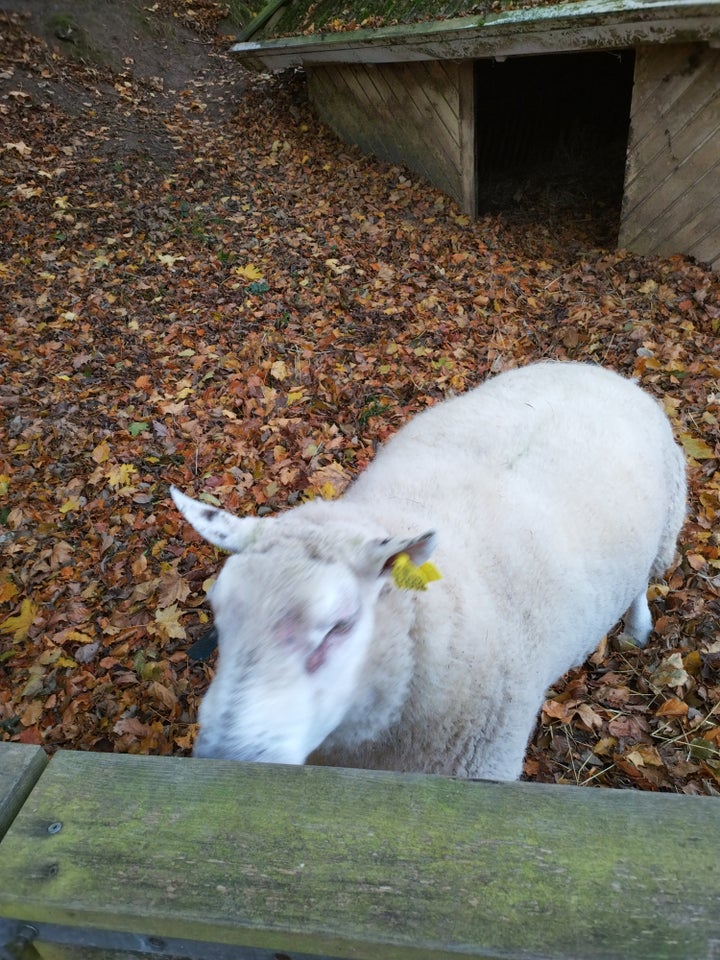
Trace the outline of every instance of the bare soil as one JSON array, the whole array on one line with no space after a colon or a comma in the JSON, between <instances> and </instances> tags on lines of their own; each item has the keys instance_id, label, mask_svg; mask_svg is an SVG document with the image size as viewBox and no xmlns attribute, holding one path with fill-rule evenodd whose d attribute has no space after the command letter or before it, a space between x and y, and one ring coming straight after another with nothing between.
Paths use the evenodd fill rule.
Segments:
<instances>
[{"instance_id":1,"label":"bare soil","mask_svg":"<svg viewBox=\"0 0 720 960\"><path fill-rule=\"evenodd\" d=\"M86 0L8 0L0 3L0 11L16 15L0 22L3 53L0 63L0 99L9 94L26 97L42 110L55 106L72 118L96 117L98 129L105 132L100 152L121 157L139 152L159 162L168 161L174 149L160 116L174 109L202 110L207 120L216 122L231 113L246 84L246 71L226 55L227 38L203 36L175 18L134 0L104 0L102 4ZM123 76L150 101L145 113L121 109L131 94L123 85ZM42 42L27 44L27 33Z\"/></svg>"}]
</instances>

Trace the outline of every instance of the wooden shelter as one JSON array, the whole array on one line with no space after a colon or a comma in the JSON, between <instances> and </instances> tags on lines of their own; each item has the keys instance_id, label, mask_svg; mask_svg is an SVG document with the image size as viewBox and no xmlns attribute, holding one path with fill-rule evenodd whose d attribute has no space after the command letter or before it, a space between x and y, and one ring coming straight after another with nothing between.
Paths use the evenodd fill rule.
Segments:
<instances>
[{"instance_id":1,"label":"wooden shelter","mask_svg":"<svg viewBox=\"0 0 720 960\"><path fill-rule=\"evenodd\" d=\"M272 71L301 66L306 70L310 95L317 113L341 138L383 158L404 164L456 199L465 212L475 217L484 206L487 165L502 166L509 142L541 155L548 141L569 136L574 121L607 115L620 131L624 182L619 244L639 253L685 253L720 269L720 0L586 0L480 15L467 13L468 3L391 3L401 22L387 25L372 15L353 29L333 14L333 2L273 0L243 33L231 50L248 64ZM539 130L536 93L557 106L550 122L544 112ZM440 11L436 18L411 22L414 9ZM602 121L594 132L600 150L607 138Z\"/></svg>"}]
</instances>

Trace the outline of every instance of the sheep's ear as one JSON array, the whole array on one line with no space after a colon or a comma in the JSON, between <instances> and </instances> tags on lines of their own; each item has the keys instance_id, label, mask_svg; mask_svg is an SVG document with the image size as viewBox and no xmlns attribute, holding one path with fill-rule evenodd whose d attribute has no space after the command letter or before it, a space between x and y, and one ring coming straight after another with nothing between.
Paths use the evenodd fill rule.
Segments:
<instances>
[{"instance_id":1,"label":"sheep's ear","mask_svg":"<svg viewBox=\"0 0 720 960\"><path fill-rule=\"evenodd\" d=\"M415 538L405 539L394 538L383 541L379 540L370 541L365 548L365 565L369 572L379 576L386 575L390 573L396 559L402 554L407 554L412 562L416 567L427 561L435 550L437 539L435 532L429 531Z\"/></svg>"},{"instance_id":2,"label":"sheep's ear","mask_svg":"<svg viewBox=\"0 0 720 960\"><path fill-rule=\"evenodd\" d=\"M199 534L211 543L231 553L241 552L247 544L260 520L256 518L239 518L226 511L201 502L187 496L172 486L170 492L176 506L180 512Z\"/></svg>"}]
</instances>

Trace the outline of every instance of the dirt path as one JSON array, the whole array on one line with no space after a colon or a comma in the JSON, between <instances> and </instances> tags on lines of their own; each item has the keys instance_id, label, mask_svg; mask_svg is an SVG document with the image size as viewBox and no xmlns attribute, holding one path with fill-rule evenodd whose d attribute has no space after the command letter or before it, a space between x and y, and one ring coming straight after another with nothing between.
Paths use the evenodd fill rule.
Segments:
<instances>
[{"instance_id":1,"label":"dirt path","mask_svg":"<svg viewBox=\"0 0 720 960\"><path fill-rule=\"evenodd\" d=\"M87 120L94 117L102 153L120 157L139 152L159 162L167 162L173 151L164 119L175 111L202 113L207 120L215 122L229 115L246 85L244 70L227 56L222 38L208 39L171 16L148 12L148 7L133 0L110 0L98 5L77 0L10 0L0 5L3 56L0 71L0 99L10 96L25 106L45 110L55 107L71 118ZM140 100L146 101L146 109L136 109Z\"/></svg>"}]
</instances>

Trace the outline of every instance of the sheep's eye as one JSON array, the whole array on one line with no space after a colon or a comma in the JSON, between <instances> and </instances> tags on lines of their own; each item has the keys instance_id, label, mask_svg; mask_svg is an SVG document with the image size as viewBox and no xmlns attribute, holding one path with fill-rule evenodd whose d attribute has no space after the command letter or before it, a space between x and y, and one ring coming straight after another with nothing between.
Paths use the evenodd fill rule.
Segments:
<instances>
[{"instance_id":1,"label":"sheep's eye","mask_svg":"<svg viewBox=\"0 0 720 960\"><path fill-rule=\"evenodd\" d=\"M325 635L323 640L307 658L305 662L305 666L308 673L313 673L321 667L325 662L329 652L340 642L342 638L350 632L356 623L358 614L348 618L337 621L334 625Z\"/></svg>"},{"instance_id":2,"label":"sheep's eye","mask_svg":"<svg viewBox=\"0 0 720 960\"><path fill-rule=\"evenodd\" d=\"M343 635L348 633L353 627L355 623L355 618L351 617L338 621L333 627L330 633L338 635Z\"/></svg>"},{"instance_id":3,"label":"sheep's eye","mask_svg":"<svg viewBox=\"0 0 720 960\"><path fill-rule=\"evenodd\" d=\"M351 615L337 620L326 634L326 638L333 639L337 639L345 636L351 632L357 624L360 614L359 609Z\"/></svg>"}]
</instances>

